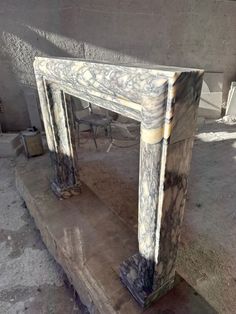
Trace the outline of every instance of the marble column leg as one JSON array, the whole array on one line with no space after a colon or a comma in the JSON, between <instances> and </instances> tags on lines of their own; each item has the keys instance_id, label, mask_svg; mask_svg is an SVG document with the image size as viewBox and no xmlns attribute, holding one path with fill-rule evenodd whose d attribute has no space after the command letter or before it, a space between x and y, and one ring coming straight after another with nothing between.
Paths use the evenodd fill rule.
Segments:
<instances>
[{"instance_id":1,"label":"marble column leg","mask_svg":"<svg viewBox=\"0 0 236 314\"><path fill-rule=\"evenodd\" d=\"M178 246L187 190L187 180L192 150L194 129L197 117L197 110L200 97L202 78L202 73L185 73L175 77L169 84L167 101L165 96L164 87L158 98L145 103L143 107L141 130L139 182L139 209L138 230L139 252L122 263L120 270L120 276L122 281L142 307L146 307L159 298L172 288L176 282L175 269Z\"/></svg>"},{"instance_id":2,"label":"marble column leg","mask_svg":"<svg viewBox=\"0 0 236 314\"><path fill-rule=\"evenodd\" d=\"M155 276L154 276L156 264L155 263L155 250L157 215L158 191L159 183L160 163L162 147L161 144L157 144L151 145L146 143L141 140L140 146L140 167L139 204L138 230L139 252L122 263L120 270L120 276L122 281L142 307L146 307L151 301Z\"/></svg>"},{"instance_id":3,"label":"marble column leg","mask_svg":"<svg viewBox=\"0 0 236 314\"><path fill-rule=\"evenodd\" d=\"M122 263L120 270L120 276L122 281L141 305L145 307L150 303L157 291L153 291L155 277L156 261L155 263L156 240L156 235L158 220L158 203L160 199L160 176L162 164L164 123L167 103L167 85L164 81L162 86L160 86L159 97L145 100L143 105L141 129L140 154L139 177L139 201L138 224L138 230L139 252Z\"/></svg>"},{"instance_id":4,"label":"marble column leg","mask_svg":"<svg viewBox=\"0 0 236 314\"><path fill-rule=\"evenodd\" d=\"M51 183L51 188L56 195L61 198L67 198L73 195L76 195L80 193L81 184L79 179L77 155L77 137L73 115L72 106L70 102L66 102L65 94L53 83L47 83L42 80L37 80L40 100L44 123L53 169L53 177Z\"/></svg>"}]
</instances>

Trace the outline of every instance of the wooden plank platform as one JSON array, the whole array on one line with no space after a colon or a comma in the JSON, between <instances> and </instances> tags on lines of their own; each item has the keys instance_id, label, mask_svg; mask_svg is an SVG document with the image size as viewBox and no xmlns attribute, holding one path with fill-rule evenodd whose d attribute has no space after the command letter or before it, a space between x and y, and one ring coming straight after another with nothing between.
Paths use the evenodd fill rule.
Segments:
<instances>
[{"instance_id":1,"label":"wooden plank platform","mask_svg":"<svg viewBox=\"0 0 236 314\"><path fill-rule=\"evenodd\" d=\"M119 267L122 261L126 259L137 251L137 236L133 230L123 223L121 219L108 208L103 203L84 183L82 187L82 194L66 200L58 200L50 189L50 164L48 156L44 155L30 160L22 158L17 162L16 173L16 184L19 192L24 200L40 231L44 242L51 253L64 270L83 302L91 313L110 314L114 313L131 314L142 313L142 310L125 287L121 283L119 277ZM148 314L194 314L217 313L214 309L183 280L171 291L154 305L144 312Z\"/></svg>"}]
</instances>

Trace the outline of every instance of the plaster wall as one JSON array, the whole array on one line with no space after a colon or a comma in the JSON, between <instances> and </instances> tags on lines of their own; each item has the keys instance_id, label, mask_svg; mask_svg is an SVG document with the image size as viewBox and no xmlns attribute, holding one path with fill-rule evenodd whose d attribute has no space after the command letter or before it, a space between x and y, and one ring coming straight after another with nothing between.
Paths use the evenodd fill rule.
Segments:
<instances>
[{"instance_id":1,"label":"plaster wall","mask_svg":"<svg viewBox=\"0 0 236 314\"><path fill-rule=\"evenodd\" d=\"M169 65L199 67L211 72L224 72L224 78L223 91L225 100L227 94L230 81L236 78L236 1L196 0L100 0L43 0L39 1L33 0L1 0L0 17L0 98L4 107L4 112L0 114L0 122L4 130L10 131L23 129L29 126L29 116L24 91L30 86L35 87L35 83L32 64L35 56L50 56L73 57L110 61L121 63L128 62L151 63Z\"/></svg>"}]
</instances>

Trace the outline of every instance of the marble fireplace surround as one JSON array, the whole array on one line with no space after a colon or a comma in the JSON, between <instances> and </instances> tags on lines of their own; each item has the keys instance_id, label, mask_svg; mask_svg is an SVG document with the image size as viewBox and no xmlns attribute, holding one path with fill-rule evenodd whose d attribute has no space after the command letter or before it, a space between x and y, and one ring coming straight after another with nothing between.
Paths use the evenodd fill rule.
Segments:
<instances>
[{"instance_id":1,"label":"marble fireplace surround","mask_svg":"<svg viewBox=\"0 0 236 314\"><path fill-rule=\"evenodd\" d=\"M77 59L44 58L38 57L34 63L34 68L44 124L54 172L51 186L54 193L61 198L67 198L83 192L79 178L77 136L69 94L75 96L99 106L139 121L141 126L139 176L138 215L138 232L139 252L122 263L120 267L120 278L141 306L146 307L173 287L175 280L175 267L179 238L185 203L187 187L187 180L190 164L194 134L203 76L203 70L160 66L128 65L117 65Z\"/></svg>"}]
</instances>

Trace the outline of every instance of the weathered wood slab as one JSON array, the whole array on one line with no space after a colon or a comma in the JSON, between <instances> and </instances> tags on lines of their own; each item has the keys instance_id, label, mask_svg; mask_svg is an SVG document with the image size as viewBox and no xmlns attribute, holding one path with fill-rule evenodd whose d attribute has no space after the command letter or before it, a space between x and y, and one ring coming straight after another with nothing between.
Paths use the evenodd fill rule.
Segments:
<instances>
[{"instance_id":1,"label":"weathered wood slab","mask_svg":"<svg viewBox=\"0 0 236 314\"><path fill-rule=\"evenodd\" d=\"M51 190L49 181L51 171L48 156L44 155L28 161L23 159L18 163L16 171L16 182L17 188L23 198L41 233L43 239L50 252L63 268L83 301L91 313L110 314L116 313L125 314L134 314L143 313L141 309L120 281L119 276L119 267L121 262L138 250L137 236L131 227L129 228L111 211L98 199L96 195L83 184L81 195L65 200L58 200ZM192 288L183 281L169 293L146 311L147 314L167 313L184 314L211 314L216 313ZM34 175L37 168L37 176Z\"/></svg>"}]
</instances>

